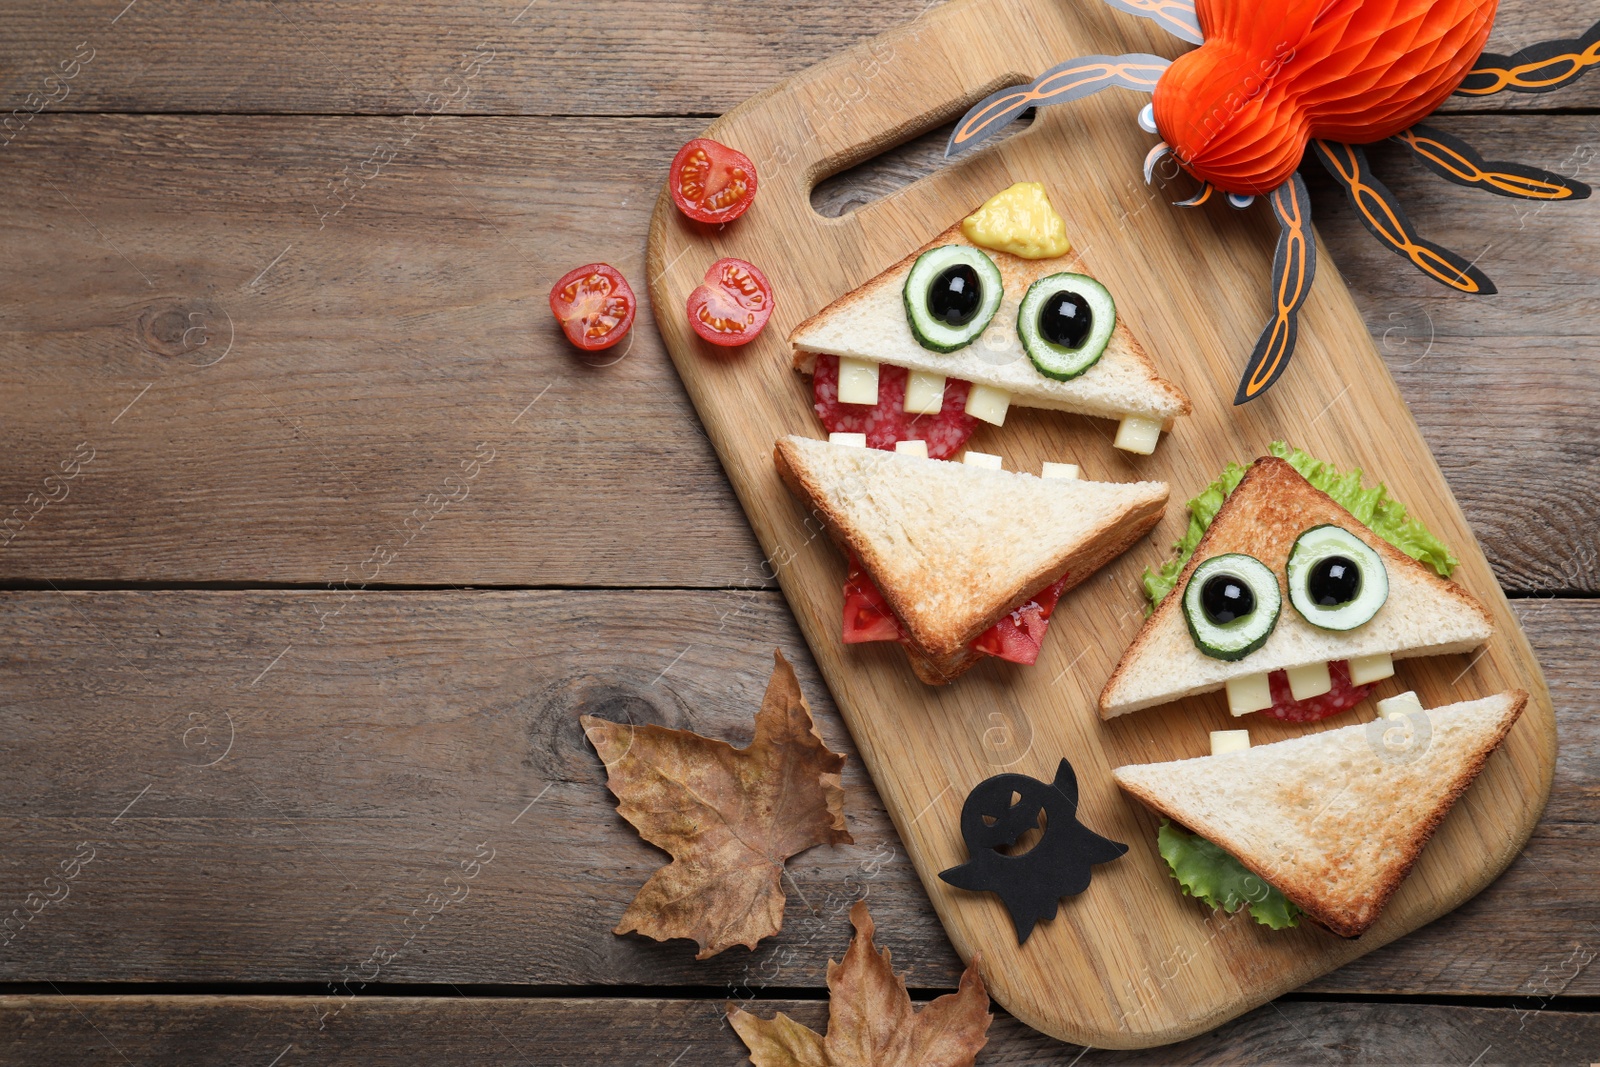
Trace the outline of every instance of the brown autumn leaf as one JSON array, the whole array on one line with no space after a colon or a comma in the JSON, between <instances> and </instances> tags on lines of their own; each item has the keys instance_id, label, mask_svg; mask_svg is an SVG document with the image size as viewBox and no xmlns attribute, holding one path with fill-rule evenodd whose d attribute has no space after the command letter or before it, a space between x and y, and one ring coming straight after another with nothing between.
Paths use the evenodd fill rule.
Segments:
<instances>
[{"instance_id":1,"label":"brown autumn leaf","mask_svg":"<svg viewBox=\"0 0 1600 1067\"><path fill-rule=\"evenodd\" d=\"M844 824L841 772L846 757L829 750L818 734L791 665L775 650L775 666L755 722L755 738L745 750L683 730L615 723L591 716L581 717L588 738L608 768L608 786L618 799L617 811L650 843L672 854L672 862L656 871L638 893L613 933L637 932L655 939L692 938L700 945L696 959L706 959L737 943L750 948L781 929L785 899L780 880L786 859L820 843L854 843Z\"/></svg>"},{"instance_id":2,"label":"brown autumn leaf","mask_svg":"<svg viewBox=\"0 0 1600 1067\"><path fill-rule=\"evenodd\" d=\"M851 920L856 930L842 963L829 962L827 980L830 993L830 1014L826 1038L781 1013L767 1021L730 1004L727 1019L748 1047L754 1067L970 1067L987 1040L986 1033L993 1018L976 956L963 974L957 992L939 997L919 1012L914 1011L903 980L893 973L889 949L877 950L873 942L874 924L863 900L852 907Z\"/></svg>"}]
</instances>

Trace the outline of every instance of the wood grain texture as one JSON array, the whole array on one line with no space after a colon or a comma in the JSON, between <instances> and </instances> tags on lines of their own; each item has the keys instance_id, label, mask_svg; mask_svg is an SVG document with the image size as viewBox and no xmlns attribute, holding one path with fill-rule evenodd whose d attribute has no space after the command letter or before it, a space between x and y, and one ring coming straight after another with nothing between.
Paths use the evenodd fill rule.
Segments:
<instances>
[{"instance_id":1,"label":"wood grain texture","mask_svg":"<svg viewBox=\"0 0 1600 1067\"><path fill-rule=\"evenodd\" d=\"M376 1067L423 1063L549 1067L676 1065L746 1067L750 1062L741 1040L723 1023L723 1002L715 1000L437 997L357 999L325 1028L317 1028L321 1005L306 998L279 996L130 996L0 997L0 1061L44 1067L105 1063L249 1063L358 1062ZM1600 1016L1553 1010L1333 1003L1295 1000L1266 1005L1200 1038L1148 1052L1089 1051L1056 1042L1000 1014L977 1061L984 1067L1055 1067L1064 1063L1145 1065L1331 1063L1350 1065L1431 1064L1580 1064L1600 1051ZM821 1032L828 1022L825 1003L777 999L747 1005L765 1017L780 1010Z\"/></svg>"},{"instance_id":2,"label":"wood grain texture","mask_svg":"<svg viewBox=\"0 0 1600 1067\"><path fill-rule=\"evenodd\" d=\"M5 247L24 251L0 262L6 356L0 379L7 398L0 489L9 516L0 570L5 577L182 581L684 585L762 584L751 539L651 329L636 329L630 346L587 362L565 342L547 307L548 287L575 264L604 258L644 287L641 235L665 164L694 122L606 122L616 142L603 173L571 161L571 146L597 133L586 121L256 119L76 118L36 135L6 162ZM82 443L93 458L70 483L45 485Z\"/></svg>"},{"instance_id":3,"label":"wood grain texture","mask_svg":"<svg viewBox=\"0 0 1600 1067\"><path fill-rule=\"evenodd\" d=\"M386 4L376 0L330 5L303 0L276 0L265 7L242 0L144 0L125 12L126 0L96 0L92 3L20 7L9 14L0 93L6 112L23 103L31 91L60 96L43 82L85 40L95 53L53 109L107 111L405 113L441 98L456 112L508 114L656 115L717 113L849 45L913 20L938 0L871 0L843 5L825 0L741 0L736 10L707 0L610 0L602 5L579 0L480 0ZM1595 13L1578 0L1505 0L1488 47L1506 53L1542 40L1574 36L1591 26ZM1480 101L1453 98L1448 109L1590 107L1600 104L1600 81L1591 76L1558 93L1539 97L1507 93ZM1119 14L1107 22L1092 51L1153 50L1173 56L1185 46L1132 16ZM481 79L467 83L461 75L483 54L492 54Z\"/></svg>"},{"instance_id":4,"label":"wood grain texture","mask_svg":"<svg viewBox=\"0 0 1600 1067\"><path fill-rule=\"evenodd\" d=\"M780 596L774 592L388 592L355 597L282 591L43 593L6 593L0 617L0 756L8 770L8 801L0 821L0 918L25 904L87 839L99 850L59 903L49 905L0 948L0 981L500 983L717 989L737 997L822 985L827 958L839 958L849 939L848 905L864 894L914 987L953 987L961 969ZM689 728L745 744L777 646L792 659L828 745L846 753L846 814L857 845L814 849L795 857L784 932L751 953L739 948L696 964L690 942L659 943L609 933L642 883L665 860L617 816L601 764L580 734L579 714ZM1562 748L1550 805L1527 850L1486 892L1446 917L1313 983L1328 993L1600 995L1600 973L1591 965L1600 927L1600 601L1519 601L1518 606L1556 697ZM444 882L485 840L496 854L462 898L421 922L453 889Z\"/></svg>"},{"instance_id":5,"label":"wood grain texture","mask_svg":"<svg viewBox=\"0 0 1600 1067\"><path fill-rule=\"evenodd\" d=\"M1299 350L1286 382L1245 409L1228 404L1241 359L1261 327L1263 215L1192 216L1146 211L1137 180L1073 164L1068 145L1102 158L1137 159L1149 142L1131 119L1139 101L1105 94L1041 116L1026 131L887 199L833 221L814 213L809 194L814 181L936 125L983 93L1056 56L1086 51L1104 13L1035 0L949 3L907 28L841 54L728 113L706 132L762 160L787 160L764 174L761 208L716 233L689 224L663 195L653 219L648 261L656 307L684 301L708 261L731 255L760 263L783 294L765 334L738 353L713 352L676 316L658 316L658 327L788 600L946 930L964 960L982 953L984 977L997 1001L1029 1025L1059 1038L1124 1049L1170 1043L1204 1031L1449 912L1488 884L1522 848L1545 802L1555 757L1555 722L1537 663L1336 270L1326 268L1302 316ZM1163 550L1139 545L1073 594L1036 668L1020 671L990 662L946 690L921 686L890 647L844 647L837 639L842 560L812 534L771 466L771 440L785 433L818 434L806 386L789 368L788 331L805 316L874 275L1012 181L1044 179L1086 265L1104 281L1163 372L1192 395L1196 411L1143 463L1107 453L1108 430L1090 420L1023 410L973 441L1023 471L1063 456L1086 465L1087 477L1155 477L1176 484L1179 497L1205 484L1226 461L1260 454L1269 439L1291 437L1315 454L1380 475L1464 560L1455 577L1491 610L1497 632L1479 655L1407 661L1382 692L1417 689L1428 707L1519 686L1533 694L1527 711L1369 933L1353 944L1312 929L1270 936L1251 922L1201 924L1170 892L1151 839L1154 817L1129 810L1109 778L1111 767L1205 753L1207 732L1230 722L1219 693L1100 725L1090 713L1101 683L1140 621L1136 575ZM1002 768L1046 779L1063 753L1075 763L1084 821L1132 850L1023 947L994 896L961 893L935 877L967 856L955 827L967 791ZM996 730L1027 730L1033 745L1019 756ZM1305 731L1252 723L1257 743ZM1159 545L1186 522L1175 508L1153 535ZM856 99L846 115L829 101Z\"/></svg>"},{"instance_id":6,"label":"wood grain texture","mask_svg":"<svg viewBox=\"0 0 1600 1067\"><path fill-rule=\"evenodd\" d=\"M641 315L628 356L614 366L588 366L564 343L543 306L547 286L575 263L602 257L624 269L648 304L639 238L667 161L700 120L436 119L421 127L390 119L57 116L7 149L0 233L10 254L0 260L0 386L9 400L0 427L0 521L37 512L0 550L0 578L43 580L363 582L442 583L768 586L753 539L646 315ZM1326 182L1312 184L1325 247L1350 282L1365 321L1505 586L1515 591L1600 591L1600 497L1588 489L1599 456L1600 344L1590 324L1600 315L1600 210L1594 201L1537 212L1434 180L1399 153L1375 152L1374 161L1429 235L1454 248L1481 250L1502 293L1474 301L1433 286L1370 239ZM1459 116L1450 126L1488 151L1558 167L1593 118ZM500 451L468 493L432 516L444 483L483 441ZM865 192L925 173L943 140L853 180ZM56 488L44 484L83 442L96 456L60 500L38 507ZM603 132L616 136L602 175L569 147ZM380 144L399 152L387 165L365 167ZM1143 211L1170 210L1135 186ZM1203 221L1226 226L1225 207ZM397 554L378 569L378 548Z\"/></svg>"}]
</instances>

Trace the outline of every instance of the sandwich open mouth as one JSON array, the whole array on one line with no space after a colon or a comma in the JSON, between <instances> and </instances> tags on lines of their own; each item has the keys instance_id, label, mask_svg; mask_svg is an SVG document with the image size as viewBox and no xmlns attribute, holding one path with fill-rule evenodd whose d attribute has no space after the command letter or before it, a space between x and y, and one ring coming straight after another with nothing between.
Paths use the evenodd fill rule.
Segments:
<instances>
[{"instance_id":1,"label":"sandwich open mouth","mask_svg":"<svg viewBox=\"0 0 1600 1067\"><path fill-rule=\"evenodd\" d=\"M1371 928L1454 803L1470 786L1523 711L1528 694L1514 691L1425 711L1412 693L1380 702L1377 720L1235 751L1179 761L1119 767L1113 773L1118 786L1185 830L1164 823L1158 833L1159 851L1184 892L1210 906L1232 912L1247 906L1256 921L1276 929L1297 925L1302 914L1341 937L1356 938Z\"/></svg>"},{"instance_id":2,"label":"sandwich open mouth","mask_svg":"<svg viewBox=\"0 0 1600 1067\"><path fill-rule=\"evenodd\" d=\"M849 564L844 593L842 639L847 643L900 642L920 679L930 684L946 684L988 655L1027 665L1036 661L1060 596L1131 546L1160 520L1169 493L1166 484L1153 482L1110 483L1018 473L970 462L946 462L898 451L879 451L851 444L792 436L778 440L773 458L783 480L845 552Z\"/></svg>"},{"instance_id":3,"label":"sandwich open mouth","mask_svg":"<svg viewBox=\"0 0 1600 1067\"><path fill-rule=\"evenodd\" d=\"M901 440L924 440L933 459L953 457L981 422L1002 426L1010 406L1028 406L1118 420L1117 448L1148 455L1173 419L1190 411L1189 399L1163 378L1118 311L1111 293L1089 273L1081 257L1068 251L1041 260L973 242L970 233L985 234L970 224L991 207L986 207L800 324L789 336L796 370L813 375L815 410L829 432L862 432L872 448L891 449Z\"/></svg>"},{"instance_id":4,"label":"sandwich open mouth","mask_svg":"<svg viewBox=\"0 0 1600 1067\"><path fill-rule=\"evenodd\" d=\"M1145 579L1162 597L1100 694L1101 715L1108 718L1223 688L1234 716L1263 712L1287 721L1312 722L1360 704L1379 681L1393 676L1395 659L1467 652L1480 646L1494 632L1490 615L1475 598L1437 572L1454 564L1445 549L1380 490L1362 490L1359 477L1329 478L1323 466L1304 454L1276 445L1279 455L1258 460L1230 489L1212 487L1217 499L1196 498L1191 509L1204 534L1179 544L1193 552L1183 565ZM1366 513L1387 536L1367 525L1299 472L1296 462Z\"/></svg>"}]
</instances>

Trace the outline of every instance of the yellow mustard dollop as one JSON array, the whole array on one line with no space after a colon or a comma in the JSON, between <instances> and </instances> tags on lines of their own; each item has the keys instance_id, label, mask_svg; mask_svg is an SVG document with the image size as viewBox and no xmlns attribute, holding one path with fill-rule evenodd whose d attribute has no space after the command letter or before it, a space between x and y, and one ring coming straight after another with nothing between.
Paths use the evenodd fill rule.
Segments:
<instances>
[{"instance_id":1,"label":"yellow mustard dollop","mask_svg":"<svg viewBox=\"0 0 1600 1067\"><path fill-rule=\"evenodd\" d=\"M981 247L1010 253L1026 259L1047 259L1064 255L1071 248L1063 220L1050 203L1043 184L1039 182L1018 182L992 197L973 214L962 221L962 229L969 241Z\"/></svg>"}]
</instances>

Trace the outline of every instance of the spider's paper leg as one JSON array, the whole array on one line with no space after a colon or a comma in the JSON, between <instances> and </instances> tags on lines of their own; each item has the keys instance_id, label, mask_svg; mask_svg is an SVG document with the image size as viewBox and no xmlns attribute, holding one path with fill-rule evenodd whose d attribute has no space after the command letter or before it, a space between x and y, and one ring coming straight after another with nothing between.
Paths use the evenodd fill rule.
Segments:
<instances>
[{"instance_id":1,"label":"spider's paper leg","mask_svg":"<svg viewBox=\"0 0 1600 1067\"><path fill-rule=\"evenodd\" d=\"M1371 175L1366 157L1358 146L1315 139L1312 144L1320 161L1343 187L1361 219L1370 232L1397 254L1409 259L1419 270L1443 284L1463 292L1474 294L1491 294L1497 291L1492 281L1464 257L1418 236L1412 224L1389 190Z\"/></svg>"},{"instance_id":2,"label":"spider's paper leg","mask_svg":"<svg viewBox=\"0 0 1600 1067\"><path fill-rule=\"evenodd\" d=\"M1294 352L1298 331L1298 312L1310 292L1316 265L1315 241L1311 230L1309 197L1302 178L1296 173L1270 194L1269 200L1281 228L1273 265L1273 286L1276 306L1274 316L1261 333L1239 385L1234 404L1239 405L1261 396L1282 374Z\"/></svg>"},{"instance_id":3,"label":"spider's paper leg","mask_svg":"<svg viewBox=\"0 0 1600 1067\"><path fill-rule=\"evenodd\" d=\"M1148 54L1128 54L1120 56L1091 55L1068 61L1051 68L1028 85L999 90L974 106L957 124L947 145L945 157L952 158L970 151L991 137L1028 109L1075 100L1114 86L1150 93L1171 60Z\"/></svg>"},{"instance_id":4,"label":"spider's paper leg","mask_svg":"<svg viewBox=\"0 0 1600 1067\"><path fill-rule=\"evenodd\" d=\"M1511 162L1488 162L1472 147L1454 136L1426 125L1418 124L1392 138L1409 148L1429 170L1456 184L1510 197L1545 201L1585 199L1591 195L1589 185L1540 168Z\"/></svg>"},{"instance_id":5,"label":"spider's paper leg","mask_svg":"<svg viewBox=\"0 0 1600 1067\"><path fill-rule=\"evenodd\" d=\"M1455 93L1466 96L1485 96L1504 91L1531 93L1546 92L1563 86L1577 79L1590 67L1600 64L1600 21L1578 38L1552 41L1535 44L1509 56L1489 53L1483 53Z\"/></svg>"},{"instance_id":6,"label":"spider's paper leg","mask_svg":"<svg viewBox=\"0 0 1600 1067\"><path fill-rule=\"evenodd\" d=\"M1110 7L1154 21L1168 32L1182 40L1199 45L1204 41L1198 21L1193 0L1104 0Z\"/></svg>"}]
</instances>

